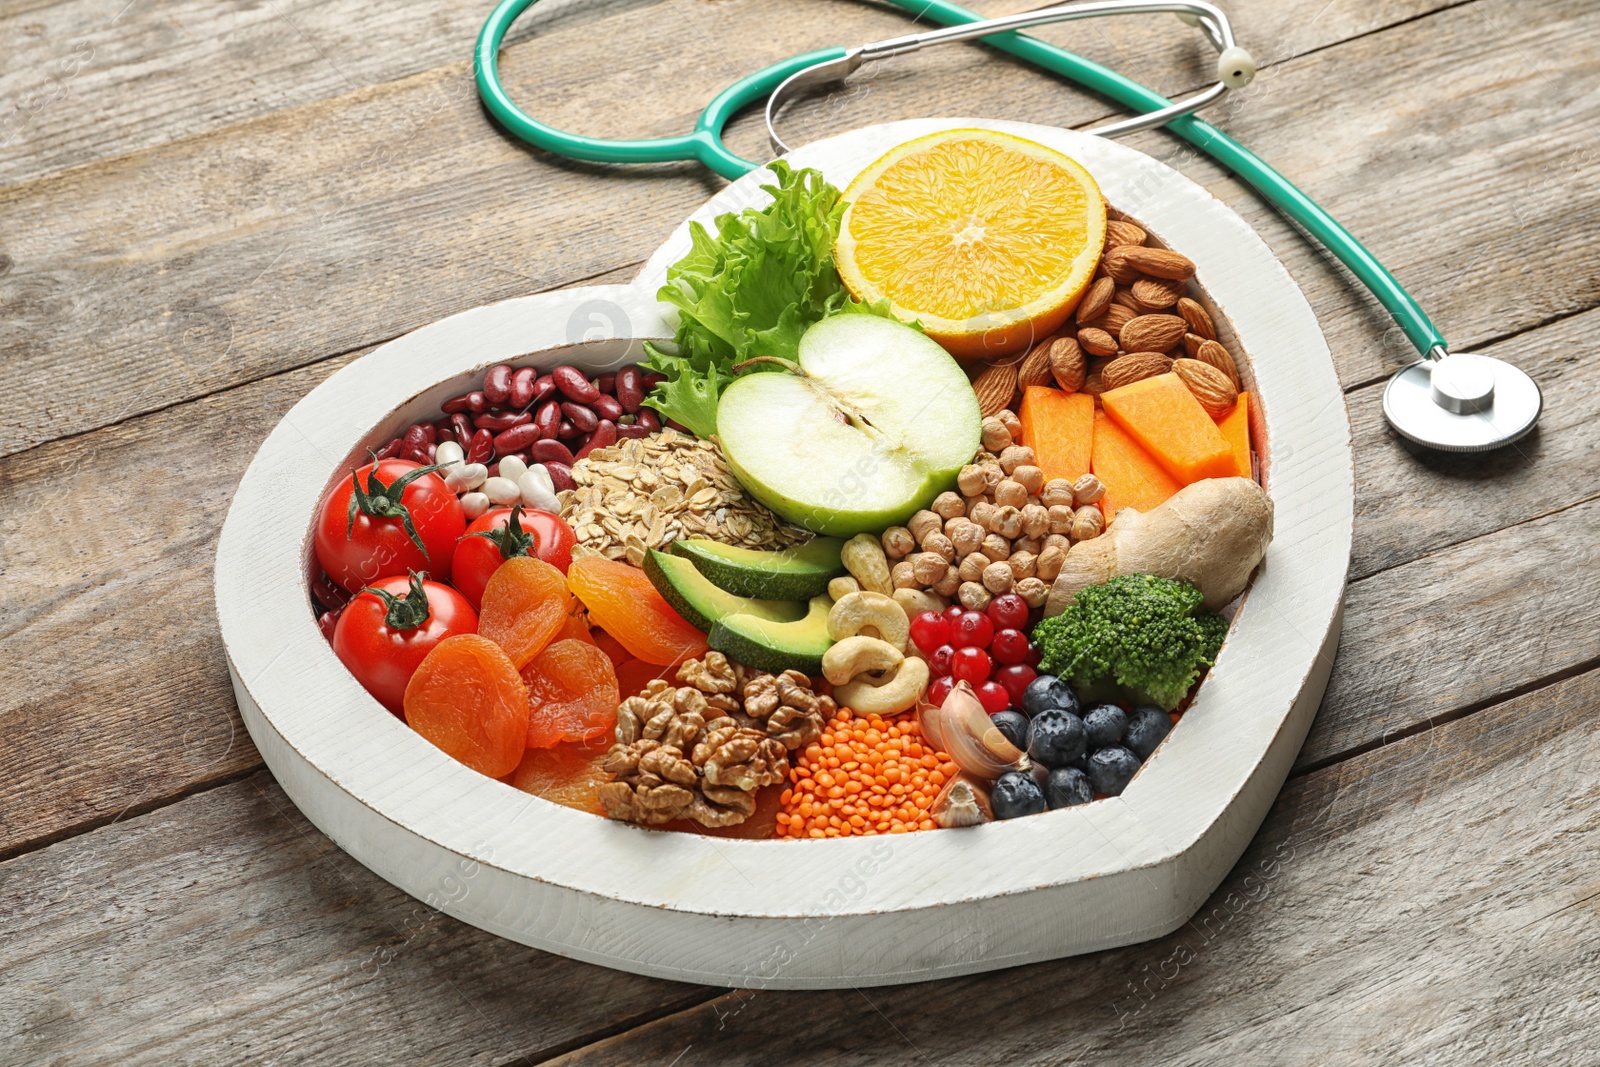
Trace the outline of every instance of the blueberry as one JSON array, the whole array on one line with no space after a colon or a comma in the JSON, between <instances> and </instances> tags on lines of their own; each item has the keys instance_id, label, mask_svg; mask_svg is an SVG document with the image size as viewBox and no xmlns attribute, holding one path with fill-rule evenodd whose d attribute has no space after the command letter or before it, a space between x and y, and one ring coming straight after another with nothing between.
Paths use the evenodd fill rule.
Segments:
<instances>
[{"instance_id":1,"label":"blueberry","mask_svg":"<svg viewBox=\"0 0 1600 1067\"><path fill-rule=\"evenodd\" d=\"M992 722L1009 741L1019 749L1026 749L1026 739L1029 723L1027 716L1015 710L1003 710L990 716Z\"/></svg>"},{"instance_id":2,"label":"blueberry","mask_svg":"<svg viewBox=\"0 0 1600 1067\"><path fill-rule=\"evenodd\" d=\"M1088 777L1096 792L1110 796L1119 795L1140 768L1140 760L1128 749L1120 745L1112 745L1097 751L1089 759Z\"/></svg>"},{"instance_id":3,"label":"blueberry","mask_svg":"<svg viewBox=\"0 0 1600 1067\"><path fill-rule=\"evenodd\" d=\"M1001 776L991 789L991 805L995 818L1001 820L1040 813L1048 809L1044 793L1033 779L1024 773L1012 771Z\"/></svg>"},{"instance_id":4,"label":"blueberry","mask_svg":"<svg viewBox=\"0 0 1600 1067\"><path fill-rule=\"evenodd\" d=\"M1142 705L1133 709L1124 736L1124 743L1141 760L1147 759L1171 729L1172 723L1168 713L1152 705Z\"/></svg>"},{"instance_id":5,"label":"blueberry","mask_svg":"<svg viewBox=\"0 0 1600 1067\"><path fill-rule=\"evenodd\" d=\"M1039 675L1026 687L1022 699L1022 711L1031 717L1047 710L1060 709L1076 714L1081 710L1078 699L1067 681L1053 676Z\"/></svg>"},{"instance_id":6,"label":"blueberry","mask_svg":"<svg viewBox=\"0 0 1600 1067\"><path fill-rule=\"evenodd\" d=\"M1088 748L1092 751L1103 747L1121 743L1128 723L1128 718L1121 708L1115 705L1106 704L1093 707L1085 714L1083 719L1086 731Z\"/></svg>"},{"instance_id":7,"label":"blueberry","mask_svg":"<svg viewBox=\"0 0 1600 1067\"><path fill-rule=\"evenodd\" d=\"M1027 752L1037 762L1048 767L1064 766L1084 756L1086 749L1084 724L1075 714L1058 708L1039 712L1030 722L1027 739Z\"/></svg>"},{"instance_id":8,"label":"blueberry","mask_svg":"<svg viewBox=\"0 0 1600 1067\"><path fill-rule=\"evenodd\" d=\"M1051 771L1045 789L1046 797L1051 809L1073 806L1090 802L1093 798L1093 790L1089 779L1082 770L1075 768L1059 768Z\"/></svg>"}]
</instances>

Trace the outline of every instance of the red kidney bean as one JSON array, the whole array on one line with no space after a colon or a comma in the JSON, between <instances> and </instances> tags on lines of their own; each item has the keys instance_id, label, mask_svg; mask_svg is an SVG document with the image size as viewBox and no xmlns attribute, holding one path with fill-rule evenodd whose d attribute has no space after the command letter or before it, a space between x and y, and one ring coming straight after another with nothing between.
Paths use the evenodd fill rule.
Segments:
<instances>
[{"instance_id":1,"label":"red kidney bean","mask_svg":"<svg viewBox=\"0 0 1600 1067\"><path fill-rule=\"evenodd\" d=\"M493 432L498 433L533 421L533 416L527 412L513 412L497 411L495 412L486 412L475 417L474 422L479 429L487 429Z\"/></svg>"},{"instance_id":2,"label":"red kidney bean","mask_svg":"<svg viewBox=\"0 0 1600 1067\"><path fill-rule=\"evenodd\" d=\"M599 375L594 379L594 383L599 392L603 394L613 393L615 388L616 376L616 372L607 372Z\"/></svg>"},{"instance_id":3,"label":"red kidney bean","mask_svg":"<svg viewBox=\"0 0 1600 1067\"><path fill-rule=\"evenodd\" d=\"M489 405L486 395L480 391L474 391L468 395L468 409L471 413L475 414L483 412Z\"/></svg>"},{"instance_id":4,"label":"red kidney bean","mask_svg":"<svg viewBox=\"0 0 1600 1067\"><path fill-rule=\"evenodd\" d=\"M441 406L442 413L448 415L470 411L471 394L463 394L445 401Z\"/></svg>"},{"instance_id":5,"label":"red kidney bean","mask_svg":"<svg viewBox=\"0 0 1600 1067\"><path fill-rule=\"evenodd\" d=\"M577 458L581 459L597 448L604 448L615 444L619 438L616 425L609 420L601 420L589 440L576 454Z\"/></svg>"},{"instance_id":6,"label":"red kidney bean","mask_svg":"<svg viewBox=\"0 0 1600 1067\"><path fill-rule=\"evenodd\" d=\"M634 424L632 425L619 425L616 430L620 439L641 439L649 436L651 431L640 425Z\"/></svg>"},{"instance_id":7,"label":"red kidney bean","mask_svg":"<svg viewBox=\"0 0 1600 1067\"><path fill-rule=\"evenodd\" d=\"M568 401L561 404L562 413L581 432L585 433L594 432L600 420L593 409L584 405Z\"/></svg>"},{"instance_id":8,"label":"red kidney bean","mask_svg":"<svg viewBox=\"0 0 1600 1067\"><path fill-rule=\"evenodd\" d=\"M557 440L548 439L535 442L531 447L530 454L533 461L543 463L558 462L570 465L575 459L568 447Z\"/></svg>"},{"instance_id":9,"label":"red kidney bean","mask_svg":"<svg viewBox=\"0 0 1600 1067\"><path fill-rule=\"evenodd\" d=\"M550 476L554 490L558 492L575 488L571 475L570 465L557 461L545 461L544 465Z\"/></svg>"},{"instance_id":10,"label":"red kidney bean","mask_svg":"<svg viewBox=\"0 0 1600 1067\"><path fill-rule=\"evenodd\" d=\"M409 452L417 449L424 448L428 443L427 435L422 424L414 424L407 428L403 435L405 450Z\"/></svg>"},{"instance_id":11,"label":"red kidney bean","mask_svg":"<svg viewBox=\"0 0 1600 1067\"><path fill-rule=\"evenodd\" d=\"M538 427L540 437L546 439L554 439L557 435L561 426L562 418L559 400L551 399L541 403L536 412L533 424Z\"/></svg>"},{"instance_id":12,"label":"red kidney bean","mask_svg":"<svg viewBox=\"0 0 1600 1067\"><path fill-rule=\"evenodd\" d=\"M682 433L691 433L687 427L675 421L670 419L665 423L668 427Z\"/></svg>"},{"instance_id":13,"label":"red kidney bean","mask_svg":"<svg viewBox=\"0 0 1600 1067\"><path fill-rule=\"evenodd\" d=\"M430 446L437 442L437 431L435 426L431 422L422 424L425 439Z\"/></svg>"},{"instance_id":14,"label":"red kidney bean","mask_svg":"<svg viewBox=\"0 0 1600 1067\"><path fill-rule=\"evenodd\" d=\"M397 457L404 449L405 443L402 437L395 437L375 453L379 460Z\"/></svg>"},{"instance_id":15,"label":"red kidney bean","mask_svg":"<svg viewBox=\"0 0 1600 1067\"><path fill-rule=\"evenodd\" d=\"M623 410L628 413L634 413L639 410L643 397L643 374L636 365L628 365L616 373L615 388L616 397Z\"/></svg>"},{"instance_id":16,"label":"red kidney bean","mask_svg":"<svg viewBox=\"0 0 1600 1067\"><path fill-rule=\"evenodd\" d=\"M592 406L597 415L602 419L614 422L623 416L624 412L620 403L615 397L608 395L602 395Z\"/></svg>"},{"instance_id":17,"label":"red kidney bean","mask_svg":"<svg viewBox=\"0 0 1600 1067\"><path fill-rule=\"evenodd\" d=\"M490 405L503 405L510 399L512 368L504 364L493 366L486 374L483 387L484 394Z\"/></svg>"},{"instance_id":18,"label":"red kidney bean","mask_svg":"<svg viewBox=\"0 0 1600 1067\"><path fill-rule=\"evenodd\" d=\"M644 427L647 431L652 433L661 430L661 425L658 413L651 408L641 408L638 412L638 425Z\"/></svg>"},{"instance_id":19,"label":"red kidney bean","mask_svg":"<svg viewBox=\"0 0 1600 1067\"><path fill-rule=\"evenodd\" d=\"M470 463L487 463L493 453L493 440L494 436L489 430L477 430L471 438L470 443L466 450L466 461Z\"/></svg>"},{"instance_id":20,"label":"red kidney bean","mask_svg":"<svg viewBox=\"0 0 1600 1067\"><path fill-rule=\"evenodd\" d=\"M437 444L431 444L426 447L426 463L431 464L435 463L437 450Z\"/></svg>"},{"instance_id":21,"label":"red kidney bean","mask_svg":"<svg viewBox=\"0 0 1600 1067\"><path fill-rule=\"evenodd\" d=\"M565 365L556 368L550 373L557 388L569 399L584 404L593 403L601 393L576 367Z\"/></svg>"},{"instance_id":22,"label":"red kidney bean","mask_svg":"<svg viewBox=\"0 0 1600 1067\"><path fill-rule=\"evenodd\" d=\"M409 445L404 448L400 455L402 459L424 465L430 462L427 445L419 445L413 446Z\"/></svg>"},{"instance_id":23,"label":"red kidney bean","mask_svg":"<svg viewBox=\"0 0 1600 1067\"><path fill-rule=\"evenodd\" d=\"M534 400L534 385L537 378L537 369L529 367L517 369L513 374L511 381L509 399L511 406L521 409L526 409Z\"/></svg>"},{"instance_id":24,"label":"red kidney bean","mask_svg":"<svg viewBox=\"0 0 1600 1067\"><path fill-rule=\"evenodd\" d=\"M495 449L502 457L526 448L533 444L539 437L539 429L529 421L505 430L494 438Z\"/></svg>"},{"instance_id":25,"label":"red kidney bean","mask_svg":"<svg viewBox=\"0 0 1600 1067\"><path fill-rule=\"evenodd\" d=\"M454 443L456 439L452 428L446 428L438 431L438 443Z\"/></svg>"},{"instance_id":26,"label":"red kidney bean","mask_svg":"<svg viewBox=\"0 0 1600 1067\"><path fill-rule=\"evenodd\" d=\"M557 435L557 438L561 440L570 440L581 436L581 432L573 424L570 420L562 419Z\"/></svg>"},{"instance_id":27,"label":"red kidney bean","mask_svg":"<svg viewBox=\"0 0 1600 1067\"><path fill-rule=\"evenodd\" d=\"M541 402L557 390L552 374L545 374L537 377L534 382L534 394L533 399L535 403Z\"/></svg>"},{"instance_id":28,"label":"red kidney bean","mask_svg":"<svg viewBox=\"0 0 1600 1067\"><path fill-rule=\"evenodd\" d=\"M318 617L319 630L324 638L331 644L334 636L338 619L342 611L342 609L327 611Z\"/></svg>"},{"instance_id":29,"label":"red kidney bean","mask_svg":"<svg viewBox=\"0 0 1600 1067\"><path fill-rule=\"evenodd\" d=\"M666 380L666 375L659 372L651 371L646 371L643 375L643 387L647 392Z\"/></svg>"},{"instance_id":30,"label":"red kidney bean","mask_svg":"<svg viewBox=\"0 0 1600 1067\"><path fill-rule=\"evenodd\" d=\"M324 608L335 613L351 600L352 593L335 584L319 566L311 584L311 590L314 600Z\"/></svg>"},{"instance_id":31,"label":"red kidney bean","mask_svg":"<svg viewBox=\"0 0 1600 1067\"><path fill-rule=\"evenodd\" d=\"M475 430L470 419L466 414L457 412L451 415L450 419L456 440L465 448L472 440Z\"/></svg>"}]
</instances>

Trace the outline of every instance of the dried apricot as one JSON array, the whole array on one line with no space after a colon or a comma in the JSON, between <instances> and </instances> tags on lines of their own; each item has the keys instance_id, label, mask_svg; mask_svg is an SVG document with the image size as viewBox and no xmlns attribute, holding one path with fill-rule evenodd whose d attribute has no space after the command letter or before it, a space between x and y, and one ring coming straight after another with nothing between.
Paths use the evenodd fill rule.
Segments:
<instances>
[{"instance_id":1,"label":"dried apricot","mask_svg":"<svg viewBox=\"0 0 1600 1067\"><path fill-rule=\"evenodd\" d=\"M567 617L562 628L552 640L576 639L591 644L597 644L590 629L586 613L581 604L574 598L569 604Z\"/></svg>"},{"instance_id":2,"label":"dried apricot","mask_svg":"<svg viewBox=\"0 0 1600 1067\"><path fill-rule=\"evenodd\" d=\"M509 784L515 788L567 807L597 815L604 814L598 798L599 786L610 779L601 766L612 742L611 735L590 742L558 744L552 748L529 748L509 778Z\"/></svg>"},{"instance_id":3,"label":"dried apricot","mask_svg":"<svg viewBox=\"0 0 1600 1067\"><path fill-rule=\"evenodd\" d=\"M612 659L613 663L618 665L634 658L618 641L601 628L592 626L593 621L591 618L591 634L596 644Z\"/></svg>"},{"instance_id":4,"label":"dried apricot","mask_svg":"<svg viewBox=\"0 0 1600 1067\"><path fill-rule=\"evenodd\" d=\"M567 639L552 642L522 669L521 675L528 687L528 699L531 709L526 738L527 747L547 748L563 742L582 741L605 736L615 729L617 707L620 702L617 677L610 661L595 645L578 640Z\"/></svg>"},{"instance_id":5,"label":"dried apricot","mask_svg":"<svg viewBox=\"0 0 1600 1067\"><path fill-rule=\"evenodd\" d=\"M498 644L519 670L535 657L566 625L571 597L564 577L555 566L533 557L521 556L506 561L494 571L485 588L480 612L478 633Z\"/></svg>"},{"instance_id":6,"label":"dried apricot","mask_svg":"<svg viewBox=\"0 0 1600 1067\"><path fill-rule=\"evenodd\" d=\"M651 664L639 659L628 658L614 664L619 687L619 694L622 699L637 695L642 692L648 682L658 678L675 682L676 667Z\"/></svg>"},{"instance_id":7,"label":"dried apricot","mask_svg":"<svg viewBox=\"0 0 1600 1067\"><path fill-rule=\"evenodd\" d=\"M406 720L416 732L464 765L491 777L503 777L518 765L526 746L530 710L527 689L515 666L498 644L479 635L455 635L444 640L425 657L412 676L403 695Z\"/></svg>"},{"instance_id":8,"label":"dried apricot","mask_svg":"<svg viewBox=\"0 0 1600 1067\"><path fill-rule=\"evenodd\" d=\"M634 657L653 664L669 665L703 654L708 648L704 634L678 615L659 594L643 571L624 562L608 560L600 556L587 556L573 561L566 576L570 587L588 609L592 623L603 628Z\"/></svg>"}]
</instances>

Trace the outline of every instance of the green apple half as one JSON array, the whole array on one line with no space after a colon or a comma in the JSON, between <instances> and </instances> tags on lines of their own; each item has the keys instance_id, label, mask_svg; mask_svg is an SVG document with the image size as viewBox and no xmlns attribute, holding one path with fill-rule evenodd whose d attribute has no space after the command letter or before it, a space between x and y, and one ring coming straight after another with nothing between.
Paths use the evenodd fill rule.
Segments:
<instances>
[{"instance_id":1,"label":"green apple half","mask_svg":"<svg viewBox=\"0 0 1600 1067\"><path fill-rule=\"evenodd\" d=\"M971 462L982 437L978 401L962 368L940 345L914 328L872 314L843 314L812 324L799 342L797 363L785 370L743 374L722 392L717 413L718 435L730 466L751 495L781 516L816 533L844 537L904 523L941 492L952 488L960 468Z\"/></svg>"}]
</instances>

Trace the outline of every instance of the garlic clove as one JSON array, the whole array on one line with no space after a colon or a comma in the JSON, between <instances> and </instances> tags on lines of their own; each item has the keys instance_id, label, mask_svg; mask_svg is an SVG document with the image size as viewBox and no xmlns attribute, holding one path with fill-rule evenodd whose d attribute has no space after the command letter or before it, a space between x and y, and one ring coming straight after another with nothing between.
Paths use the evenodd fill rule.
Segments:
<instances>
[{"instance_id":1,"label":"garlic clove","mask_svg":"<svg viewBox=\"0 0 1600 1067\"><path fill-rule=\"evenodd\" d=\"M944 787L929 810L934 821L942 828L954 828L980 825L993 820L993 813L986 783L975 777L964 773L956 776Z\"/></svg>"},{"instance_id":2,"label":"garlic clove","mask_svg":"<svg viewBox=\"0 0 1600 1067\"><path fill-rule=\"evenodd\" d=\"M959 681L940 707L925 705L918 711L921 733L938 750L947 753L961 770L986 781L995 779L1010 770L1025 770L1030 765L1024 753L1010 742L993 723L969 683Z\"/></svg>"}]
</instances>

